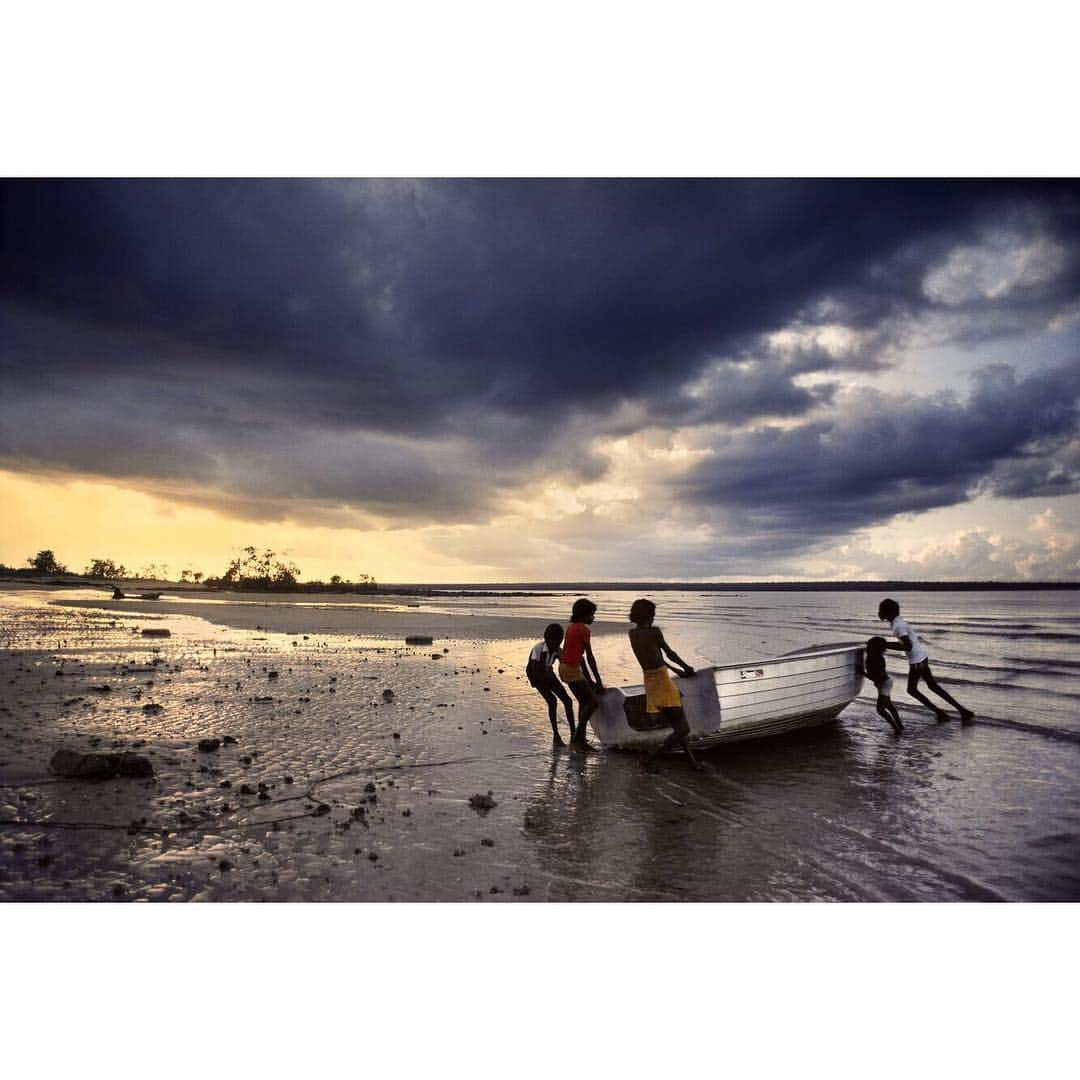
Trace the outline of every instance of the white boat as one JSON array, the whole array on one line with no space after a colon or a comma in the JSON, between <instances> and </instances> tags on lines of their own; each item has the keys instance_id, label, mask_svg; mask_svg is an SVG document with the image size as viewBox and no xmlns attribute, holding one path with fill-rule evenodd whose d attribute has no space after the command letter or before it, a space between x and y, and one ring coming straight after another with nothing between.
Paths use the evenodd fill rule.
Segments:
<instances>
[{"instance_id":1,"label":"white boat","mask_svg":"<svg viewBox=\"0 0 1080 1080\"><path fill-rule=\"evenodd\" d=\"M691 678L672 677L683 699L683 707L690 729L690 742L695 748L785 733L831 722L858 694L862 686L863 646L858 644L816 646L772 659L697 669ZM641 685L607 689L590 721L599 741L608 748L654 750L670 734L671 728L645 712L645 689Z\"/></svg>"}]
</instances>

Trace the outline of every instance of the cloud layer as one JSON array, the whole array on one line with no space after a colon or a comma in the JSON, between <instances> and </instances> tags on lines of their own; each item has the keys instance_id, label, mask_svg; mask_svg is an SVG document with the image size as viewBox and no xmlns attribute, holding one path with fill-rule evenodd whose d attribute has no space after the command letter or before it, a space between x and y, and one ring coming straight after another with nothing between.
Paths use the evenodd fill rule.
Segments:
<instances>
[{"instance_id":1,"label":"cloud layer","mask_svg":"<svg viewBox=\"0 0 1080 1080\"><path fill-rule=\"evenodd\" d=\"M686 534L700 538L700 560L670 537L667 551L701 574L723 573L725 550L790 558L864 527L987 493L1013 498L1073 494L1078 484L1076 311L1080 294L1080 187L1070 183L816 182L8 182L0 185L0 465L21 471L57 470L123 479L142 488L256 520L290 520L355 527L402 525L487 526L511 518L554 481L553 506L581 488L573 533L594 546L616 541L639 499L663 490ZM1016 347L1011 359L945 378L946 390L874 383L921 348L977 350L987 343ZM530 528L553 537L566 515L532 513ZM660 440L686 451L661 463L644 449ZM1027 344L1054 334L1058 356L1042 357Z\"/></svg>"}]
</instances>

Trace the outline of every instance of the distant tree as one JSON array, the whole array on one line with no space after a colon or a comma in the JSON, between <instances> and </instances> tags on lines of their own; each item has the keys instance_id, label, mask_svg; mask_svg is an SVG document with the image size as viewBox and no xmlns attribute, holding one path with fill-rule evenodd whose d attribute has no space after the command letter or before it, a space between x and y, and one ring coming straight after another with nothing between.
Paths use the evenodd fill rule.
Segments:
<instances>
[{"instance_id":1,"label":"distant tree","mask_svg":"<svg viewBox=\"0 0 1080 1080\"><path fill-rule=\"evenodd\" d=\"M92 559L84 572L86 577L105 579L119 579L126 577L126 568L122 565L117 565L112 559Z\"/></svg>"},{"instance_id":2,"label":"distant tree","mask_svg":"<svg viewBox=\"0 0 1080 1080\"><path fill-rule=\"evenodd\" d=\"M331 585L340 585L342 582L342 575L336 574L331 576L330 581Z\"/></svg>"},{"instance_id":3,"label":"distant tree","mask_svg":"<svg viewBox=\"0 0 1080 1080\"><path fill-rule=\"evenodd\" d=\"M43 549L32 557L28 557L27 561L32 568L40 573L47 574L61 574L67 572L67 568L57 561L53 551L49 549Z\"/></svg>"},{"instance_id":4,"label":"distant tree","mask_svg":"<svg viewBox=\"0 0 1080 1080\"><path fill-rule=\"evenodd\" d=\"M296 585L300 571L296 564L289 563L277 562L273 564L273 570L272 581L277 585L285 585L287 586Z\"/></svg>"},{"instance_id":5,"label":"distant tree","mask_svg":"<svg viewBox=\"0 0 1080 1080\"><path fill-rule=\"evenodd\" d=\"M193 580L196 584L201 582L205 576L203 572L197 571L192 574Z\"/></svg>"},{"instance_id":6,"label":"distant tree","mask_svg":"<svg viewBox=\"0 0 1080 1080\"><path fill-rule=\"evenodd\" d=\"M230 585L243 589L265 589L288 588L296 585L301 571L294 563L282 561L272 549L265 549L261 553L252 545L240 549L239 555L232 559L221 578L207 578L207 583L215 585Z\"/></svg>"}]
</instances>

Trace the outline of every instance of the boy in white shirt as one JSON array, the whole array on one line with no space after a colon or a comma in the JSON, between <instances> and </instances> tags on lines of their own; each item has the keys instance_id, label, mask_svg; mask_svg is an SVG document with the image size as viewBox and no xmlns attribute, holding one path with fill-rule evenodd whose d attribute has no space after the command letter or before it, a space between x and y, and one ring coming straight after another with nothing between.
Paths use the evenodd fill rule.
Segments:
<instances>
[{"instance_id":1,"label":"boy in white shirt","mask_svg":"<svg viewBox=\"0 0 1080 1080\"><path fill-rule=\"evenodd\" d=\"M565 746L558 729L556 698L562 702L566 715L572 741L576 730L571 699L555 674L553 667L555 660L561 657L561 645L565 634L560 624L551 624L545 629L544 639L531 650L526 668L526 675L529 682L543 697L548 707L549 718L553 733L553 745L557 747Z\"/></svg>"},{"instance_id":2,"label":"boy in white shirt","mask_svg":"<svg viewBox=\"0 0 1080 1080\"><path fill-rule=\"evenodd\" d=\"M909 665L907 692L936 713L939 721L948 720L948 714L939 708L918 690L920 680L925 681L928 689L954 706L958 711L962 722L967 725L974 720L975 714L961 705L945 690L938 684L930 669L927 649L911 626L900 617L900 607L894 599L883 599L879 605L878 618L890 623L891 632L897 639L897 643L890 643L887 647L907 653Z\"/></svg>"}]
</instances>

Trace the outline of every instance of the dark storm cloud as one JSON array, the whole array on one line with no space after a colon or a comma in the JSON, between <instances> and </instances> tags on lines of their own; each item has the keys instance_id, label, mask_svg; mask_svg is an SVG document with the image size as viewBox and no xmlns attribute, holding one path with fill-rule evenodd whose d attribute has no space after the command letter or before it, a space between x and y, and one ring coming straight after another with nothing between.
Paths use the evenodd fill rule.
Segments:
<instances>
[{"instance_id":1,"label":"dark storm cloud","mask_svg":"<svg viewBox=\"0 0 1080 1080\"><path fill-rule=\"evenodd\" d=\"M501 491L550 469L553 447L574 446L583 478L596 479L605 465L587 449L589 432L625 433L650 424L737 424L763 417L799 418L829 400L833 386L800 386L799 374L880 366L889 320L938 308L951 313L987 308L985 295L966 296L963 262L939 299L927 295L925 275L959 245L977 245L986 227L1037 217L1040 228L1067 252L1057 272L994 303L1016 323L1080 292L1075 184L688 182L9 182L0 186L0 380L0 461L188 484L200 498L278 511L287 504L352 505L376 513L464 520L483 518ZM843 357L810 342L781 356L765 337L795 320L809 326L838 320L867 334L860 348ZM706 483L702 498L729 498ZM814 428L786 436L814 442Z\"/></svg>"},{"instance_id":2,"label":"dark storm cloud","mask_svg":"<svg viewBox=\"0 0 1080 1080\"><path fill-rule=\"evenodd\" d=\"M953 396L891 396L869 391L856 392L831 419L805 423L790 429L771 427L730 435L717 441L714 454L684 479L681 495L695 503L721 507L738 523L740 534L772 552L802 550L822 540L908 513L956 504L979 492L998 495L1063 494L1080 490L1080 470L1067 445L1077 434L1080 365L1075 364L1020 380L1003 364L976 373L974 390L965 402Z\"/></svg>"}]
</instances>

